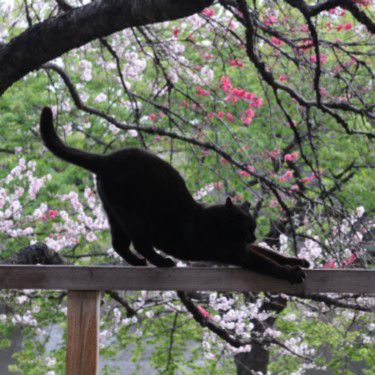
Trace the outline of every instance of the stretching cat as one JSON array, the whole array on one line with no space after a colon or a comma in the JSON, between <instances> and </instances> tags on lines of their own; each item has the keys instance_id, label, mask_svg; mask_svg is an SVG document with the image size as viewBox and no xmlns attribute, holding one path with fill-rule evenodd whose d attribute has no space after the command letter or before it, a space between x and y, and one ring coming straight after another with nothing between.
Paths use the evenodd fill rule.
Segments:
<instances>
[{"instance_id":1,"label":"stretching cat","mask_svg":"<svg viewBox=\"0 0 375 375\"><path fill-rule=\"evenodd\" d=\"M147 260L157 266L166 267L175 265L172 259L165 257L154 251L154 247L177 258L195 261L213 261L236 265L258 272L288 280L293 283L303 281L304 273L298 266L309 266L305 260L294 258L286 258L276 253L251 245L256 239L254 234L256 223L248 211L248 207L236 205L228 197L225 204L206 207L195 201L188 190L182 177L171 165L149 152L134 148L126 148L107 155L98 155L71 148L62 143L54 130L52 110L46 107L41 113L40 130L44 144L59 158L84 168L96 174L98 192L108 217L111 231L113 248L131 265L145 265ZM135 254L129 248L131 241L136 250L142 257Z\"/></svg>"}]
</instances>

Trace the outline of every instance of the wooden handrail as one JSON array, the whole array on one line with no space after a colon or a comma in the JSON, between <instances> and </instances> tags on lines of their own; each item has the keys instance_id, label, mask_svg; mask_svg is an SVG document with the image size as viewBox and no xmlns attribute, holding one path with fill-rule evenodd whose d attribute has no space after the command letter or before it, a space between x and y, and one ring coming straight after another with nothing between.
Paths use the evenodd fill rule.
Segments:
<instances>
[{"instance_id":1,"label":"wooden handrail","mask_svg":"<svg viewBox=\"0 0 375 375\"><path fill-rule=\"evenodd\" d=\"M218 267L214 268L199 267L179 268L135 267L109 266L92 266L88 267L74 266L39 266L17 265L0 265L0 289L38 289L61 290L91 290L95 291L112 290L167 290L200 291L245 291L254 292L265 291L275 293L306 294L335 292L340 293L375 293L375 270L354 269L350 270L306 270L306 278L304 283L291 285L289 282L258 274L239 268Z\"/></svg>"},{"instance_id":2,"label":"wooden handrail","mask_svg":"<svg viewBox=\"0 0 375 375\"><path fill-rule=\"evenodd\" d=\"M340 293L370 294L375 292L375 270L364 270L360 269L348 270L306 270L306 280L302 283L293 285L288 282L270 277L261 275L239 268L224 267L208 268L204 267L182 268L131 267L111 266L49 266L7 265L1 264L0 269L0 289L33 289L68 290L68 325L67 336L66 375L97 375L99 366L98 362L100 299L100 291L111 290L158 290L203 291L247 291L254 292L265 291L275 293L300 294L309 294L335 292Z\"/></svg>"}]
</instances>

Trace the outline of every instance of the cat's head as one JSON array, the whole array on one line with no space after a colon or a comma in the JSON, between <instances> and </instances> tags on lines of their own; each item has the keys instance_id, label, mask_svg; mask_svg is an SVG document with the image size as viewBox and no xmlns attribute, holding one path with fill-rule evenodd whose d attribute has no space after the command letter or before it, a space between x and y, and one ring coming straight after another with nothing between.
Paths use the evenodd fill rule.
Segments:
<instances>
[{"instance_id":1,"label":"cat's head","mask_svg":"<svg viewBox=\"0 0 375 375\"><path fill-rule=\"evenodd\" d=\"M247 243L253 243L256 239L255 235L256 223L249 211L250 206L247 202L241 205L234 204L228 196L225 203L204 208L204 225L209 233L214 233L217 235L217 239L229 243L236 243L240 244Z\"/></svg>"}]
</instances>

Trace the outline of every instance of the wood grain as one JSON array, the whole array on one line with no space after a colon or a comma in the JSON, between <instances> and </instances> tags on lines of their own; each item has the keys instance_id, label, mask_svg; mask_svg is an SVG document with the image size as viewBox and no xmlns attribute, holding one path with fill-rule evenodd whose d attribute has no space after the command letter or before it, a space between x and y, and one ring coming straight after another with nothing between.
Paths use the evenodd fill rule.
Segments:
<instances>
[{"instance_id":1,"label":"wood grain","mask_svg":"<svg viewBox=\"0 0 375 375\"><path fill-rule=\"evenodd\" d=\"M340 293L375 293L375 270L306 270L306 278L304 283L292 285L285 281L257 274L243 269L222 267L210 268L197 267L191 268L122 267L104 266L99 267L51 266L0 265L0 289L40 289L63 290L163 290L206 291L248 291L253 292L266 291L276 293L306 294L335 292Z\"/></svg>"},{"instance_id":2,"label":"wood grain","mask_svg":"<svg viewBox=\"0 0 375 375\"><path fill-rule=\"evenodd\" d=\"M68 329L67 338L66 361L66 375L97 375L98 371L98 359L99 345L98 341L99 335L99 319L100 313L99 309L100 293L96 291L68 291Z\"/></svg>"}]
</instances>

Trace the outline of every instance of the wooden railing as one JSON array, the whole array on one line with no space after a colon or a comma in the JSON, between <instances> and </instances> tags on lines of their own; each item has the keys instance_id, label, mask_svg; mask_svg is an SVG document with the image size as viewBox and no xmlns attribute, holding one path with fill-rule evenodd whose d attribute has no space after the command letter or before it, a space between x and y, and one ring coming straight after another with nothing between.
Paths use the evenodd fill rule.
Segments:
<instances>
[{"instance_id":1,"label":"wooden railing","mask_svg":"<svg viewBox=\"0 0 375 375\"><path fill-rule=\"evenodd\" d=\"M307 270L304 283L292 285L288 282L250 272L246 270L237 268L165 268L143 267L114 267L44 266L0 265L0 289L33 289L68 290L68 325L66 365L66 374L71 375L96 375L98 370L99 326L100 313L99 309L100 291L113 290L170 290L193 291L241 291L258 292L262 291L302 295L333 292L340 293L370 294L375 292L375 271L367 270Z\"/></svg>"}]
</instances>

